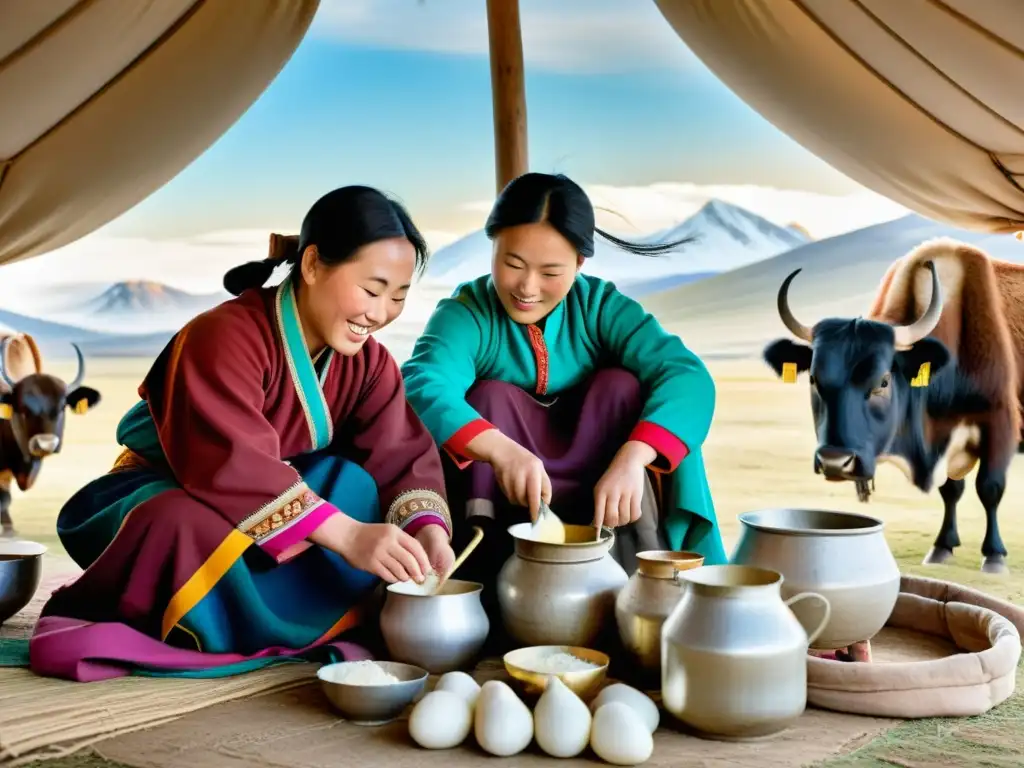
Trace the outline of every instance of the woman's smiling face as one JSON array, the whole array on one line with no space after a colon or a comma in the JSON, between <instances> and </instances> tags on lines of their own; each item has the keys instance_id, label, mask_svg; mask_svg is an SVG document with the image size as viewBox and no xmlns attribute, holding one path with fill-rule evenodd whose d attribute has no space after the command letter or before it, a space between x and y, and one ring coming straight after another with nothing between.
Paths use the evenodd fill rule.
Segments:
<instances>
[{"instance_id":1,"label":"woman's smiling face","mask_svg":"<svg viewBox=\"0 0 1024 768\"><path fill-rule=\"evenodd\" d=\"M568 294L578 271L579 257L572 245L547 222L520 225L503 229L494 239L492 269L492 278L498 297L506 311L515 322L528 325L537 323L549 314Z\"/></svg>"}]
</instances>

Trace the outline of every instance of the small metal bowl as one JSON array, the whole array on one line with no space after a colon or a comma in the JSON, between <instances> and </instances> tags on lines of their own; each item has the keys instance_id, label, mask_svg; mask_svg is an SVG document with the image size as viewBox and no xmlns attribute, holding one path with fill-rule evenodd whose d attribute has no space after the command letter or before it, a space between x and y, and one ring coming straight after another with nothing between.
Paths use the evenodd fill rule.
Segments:
<instances>
[{"instance_id":1,"label":"small metal bowl","mask_svg":"<svg viewBox=\"0 0 1024 768\"><path fill-rule=\"evenodd\" d=\"M363 685L334 681L334 674L340 669L358 662L342 662L324 665L317 672L321 687L331 704L346 720L359 725L382 725L398 718L408 706L418 700L423 694L429 673L421 667L392 661L376 661L378 665L386 672L399 678L399 682L380 685Z\"/></svg>"},{"instance_id":2,"label":"small metal bowl","mask_svg":"<svg viewBox=\"0 0 1024 768\"><path fill-rule=\"evenodd\" d=\"M21 540L0 540L0 625L29 605L34 596L41 580L43 557L47 550L46 546L36 542Z\"/></svg>"},{"instance_id":3,"label":"small metal bowl","mask_svg":"<svg viewBox=\"0 0 1024 768\"><path fill-rule=\"evenodd\" d=\"M571 690L586 702L595 696L605 681L610 660L609 656L601 652L583 647L553 645L524 647L507 653L503 658L504 665L513 682L513 686L526 698L539 697L546 689L549 677L557 677ZM598 666L592 669L560 672L543 672L543 658L556 653L566 653Z\"/></svg>"}]
</instances>

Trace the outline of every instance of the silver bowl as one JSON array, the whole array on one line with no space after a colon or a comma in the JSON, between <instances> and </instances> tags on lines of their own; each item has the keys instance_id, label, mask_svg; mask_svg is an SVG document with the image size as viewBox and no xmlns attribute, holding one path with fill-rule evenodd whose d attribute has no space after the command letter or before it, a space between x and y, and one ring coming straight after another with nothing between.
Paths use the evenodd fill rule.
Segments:
<instances>
[{"instance_id":1,"label":"silver bowl","mask_svg":"<svg viewBox=\"0 0 1024 768\"><path fill-rule=\"evenodd\" d=\"M389 661L376 661L378 665L385 671L399 678L399 682L380 685L363 685L334 681L334 674L341 668L359 662L339 662L322 666L317 673L323 691L333 707L348 721L361 725L382 725L399 717L407 707L422 696L429 673L425 669L413 665Z\"/></svg>"},{"instance_id":2,"label":"silver bowl","mask_svg":"<svg viewBox=\"0 0 1024 768\"><path fill-rule=\"evenodd\" d=\"M0 625L27 606L35 594L41 579L43 555L47 552L47 547L36 542L21 540L0 540Z\"/></svg>"}]
</instances>

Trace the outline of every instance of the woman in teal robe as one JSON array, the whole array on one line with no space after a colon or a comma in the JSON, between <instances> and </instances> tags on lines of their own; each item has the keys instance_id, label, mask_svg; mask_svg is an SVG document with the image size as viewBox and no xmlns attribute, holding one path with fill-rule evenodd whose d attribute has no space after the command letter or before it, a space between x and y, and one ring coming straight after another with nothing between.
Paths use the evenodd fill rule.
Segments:
<instances>
[{"instance_id":1,"label":"woman in teal robe","mask_svg":"<svg viewBox=\"0 0 1024 768\"><path fill-rule=\"evenodd\" d=\"M727 563L701 450L712 423L716 387L704 363L676 336L610 282L580 273L580 267L594 252L595 231L621 248L651 256L677 247L680 242L639 246L608 235L595 226L593 206L581 187L565 177L530 172L512 181L498 197L484 230L494 246L491 273L465 283L438 304L402 370L408 399L448 458L446 481L458 541L473 524L497 529L466 566L477 579L491 580L511 550L511 540L501 529L536 517L542 499L566 522L618 528L615 555L631 573L637 549L691 550L704 556L706 564Z\"/></svg>"}]
</instances>

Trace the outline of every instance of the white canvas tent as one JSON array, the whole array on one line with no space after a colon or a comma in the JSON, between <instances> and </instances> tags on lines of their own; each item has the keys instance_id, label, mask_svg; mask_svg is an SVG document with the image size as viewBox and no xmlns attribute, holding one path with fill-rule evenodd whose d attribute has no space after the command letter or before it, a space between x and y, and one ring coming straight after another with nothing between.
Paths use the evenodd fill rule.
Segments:
<instances>
[{"instance_id":1,"label":"white canvas tent","mask_svg":"<svg viewBox=\"0 0 1024 768\"><path fill-rule=\"evenodd\" d=\"M663 15L693 52L737 95L786 134L854 180L930 218L964 228L994 232L1012 232L1024 229L1024 87L1024 0L656 0Z\"/></svg>"},{"instance_id":2,"label":"white canvas tent","mask_svg":"<svg viewBox=\"0 0 1024 768\"><path fill-rule=\"evenodd\" d=\"M929 217L963 227L994 232L1024 230L1024 0L655 0L668 23L726 85L788 135L853 179ZM226 132L267 87L299 45L317 9L318 0L0 0L0 264L31 257L70 243L116 218L170 180ZM517 0L487 0L494 94L497 186L528 168L525 95Z\"/></svg>"},{"instance_id":3,"label":"white canvas tent","mask_svg":"<svg viewBox=\"0 0 1024 768\"><path fill-rule=\"evenodd\" d=\"M0 0L0 264L41 254L82 237L124 213L178 174L223 135L259 97L299 46L317 9L318 0Z\"/></svg>"}]
</instances>

